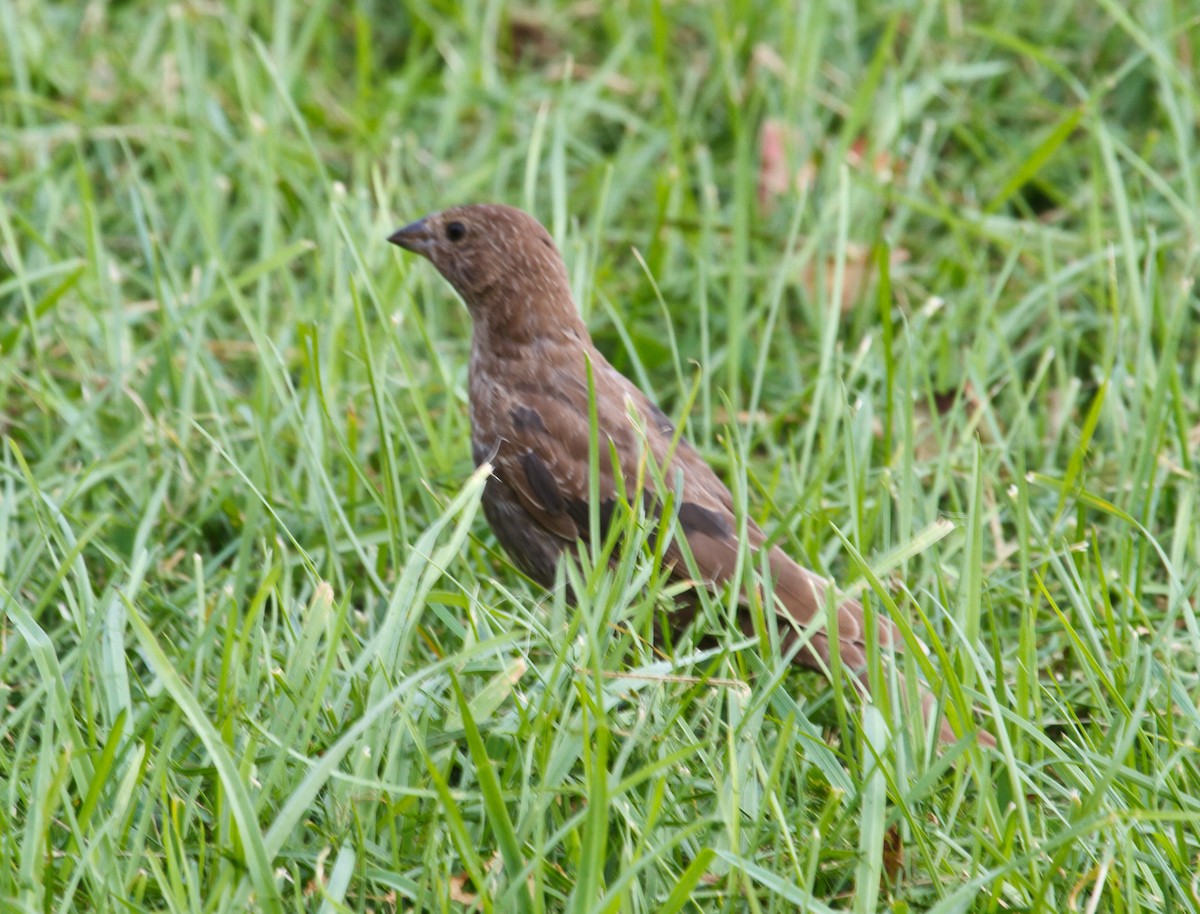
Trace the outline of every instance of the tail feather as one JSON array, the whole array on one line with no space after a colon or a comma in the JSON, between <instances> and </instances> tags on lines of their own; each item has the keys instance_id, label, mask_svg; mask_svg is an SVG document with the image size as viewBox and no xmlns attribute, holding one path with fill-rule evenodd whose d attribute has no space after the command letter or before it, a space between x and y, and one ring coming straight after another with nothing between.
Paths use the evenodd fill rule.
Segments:
<instances>
[{"instance_id":1,"label":"tail feather","mask_svg":"<svg viewBox=\"0 0 1200 914\"><path fill-rule=\"evenodd\" d=\"M824 671L830 670L832 659L828 633L823 629L812 633L803 647L793 653L795 643L804 637L802 630L810 626L824 611L828 583L816 574L800 566L776 547L769 555L777 604L786 612L792 622L781 635L781 650L792 654L794 663ZM855 600L846 600L837 607L837 634L839 659L843 667L853 673L856 681L865 693L870 691L867 679L867 626L862 605ZM946 716L938 714L936 697L923 681L919 689L922 716L927 725L937 724L940 742L953 743L959 739ZM902 651L904 646L903 634L893 621L882 615L875 615L876 640L881 648ZM995 746L995 739L985 731L977 730L974 736L982 746ZM902 695L907 693L903 686L904 678L898 675Z\"/></svg>"}]
</instances>

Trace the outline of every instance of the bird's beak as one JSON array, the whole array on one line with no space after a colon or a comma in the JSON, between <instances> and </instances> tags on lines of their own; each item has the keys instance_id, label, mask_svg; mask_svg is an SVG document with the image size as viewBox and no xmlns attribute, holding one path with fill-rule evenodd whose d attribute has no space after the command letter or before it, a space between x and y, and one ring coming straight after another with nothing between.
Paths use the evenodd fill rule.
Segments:
<instances>
[{"instance_id":1,"label":"bird's beak","mask_svg":"<svg viewBox=\"0 0 1200 914\"><path fill-rule=\"evenodd\" d=\"M415 253L428 256L434 239L433 233L426 224L425 220L421 219L395 231L387 237L389 242Z\"/></svg>"}]
</instances>

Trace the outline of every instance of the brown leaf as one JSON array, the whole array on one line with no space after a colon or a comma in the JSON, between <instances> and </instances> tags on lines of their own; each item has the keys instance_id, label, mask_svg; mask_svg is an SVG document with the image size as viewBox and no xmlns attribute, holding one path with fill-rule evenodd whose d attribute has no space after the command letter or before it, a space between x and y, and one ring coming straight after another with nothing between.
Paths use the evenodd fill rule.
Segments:
<instances>
[{"instance_id":1,"label":"brown leaf","mask_svg":"<svg viewBox=\"0 0 1200 914\"><path fill-rule=\"evenodd\" d=\"M793 192L801 192L811 185L816 173L816 165L810 160L798 169L792 164L802 141L802 136L799 130L777 119L767 119L761 124L759 137L760 159L758 182L758 201L761 208L768 209L778 197Z\"/></svg>"},{"instance_id":2,"label":"brown leaf","mask_svg":"<svg viewBox=\"0 0 1200 914\"><path fill-rule=\"evenodd\" d=\"M760 127L760 162L758 180L758 200L760 207L766 208L775 198L789 191L791 180L791 168L787 151L787 128L781 121L767 118Z\"/></svg>"},{"instance_id":3,"label":"brown leaf","mask_svg":"<svg viewBox=\"0 0 1200 914\"><path fill-rule=\"evenodd\" d=\"M464 872L451 877L449 887L451 900L466 905L474 905L478 900L478 896L472 889L470 876Z\"/></svg>"},{"instance_id":4,"label":"brown leaf","mask_svg":"<svg viewBox=\"0 0 1200 914\"><path fill-rule=\"evenodd\" d=\"M868 162L866 156L868 145L866 138L860 135L852 144L846 155L846 162L852 169L869 172L878 180L883 183L890 183L894 178L898 170L899 161L887 151L878 151Z\"/></svg>"},{"instance_id":5,"label":"brown leaf","mask_svg":"<svg viewBox=\"0 0 1200 914\"><path fill-rule=\"evenodd\" d=\"M519 63L528 61L536 65L544 64L560 56L562 49L561 41L552 32L540 15L533 10L515 9L510 12L508 24L511 52L513 60Z\"/></svg>"},{"instance_id":6,"label":"brown leaf","mask_svg":"<svg viewBox=\"0 0 1200 914\"><path fill-rule=\"evenodd\" d=\"M812 186L818 172L818 162L811 157L799 165L795 163L804 135L798 128L776 118L767 118L762 123L759 134L760 159L758 181L758 201L761 208L768 209L777 198L793 192L800 193ZM869 158L867 137L859 136L845 153L845 162L853 170L868 173L882 183L890 183L903 169L903 163L888 151L882 149ZM761 52L762 66L769 68L770 48Z\"/></svg>"},{"instance_id":7,"label":"brown leaf","mask_svg":"<svg viewBox=\"0 0 1200 914\"><path fill-rule=\"evenodd\" d=\"M883 849L883 869L889 883L894 885L897 881L905 862L905 856L903 839L897 826L893 825L885 834Z\"/></svg>"}]
</instances>

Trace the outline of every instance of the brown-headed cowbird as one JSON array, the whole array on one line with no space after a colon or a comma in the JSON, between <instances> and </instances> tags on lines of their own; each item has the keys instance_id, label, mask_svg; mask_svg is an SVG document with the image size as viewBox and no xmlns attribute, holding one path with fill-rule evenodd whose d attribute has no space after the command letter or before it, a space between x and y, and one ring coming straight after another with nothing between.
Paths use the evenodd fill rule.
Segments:
<instances>
[{"instance_id":1,"label":"brown-headed cowbird","mask_svg":"<svg viewBox=\"0 0 1200 914\"><path fill-rule=\"evenodd\" d=\"M684 536L703 582L716 588L735 574L739 547L738 524L729 490L689 442L678 436L669 418L596 349L576 307L563 260L547 231L528 213L503 205L466 205L434 213L392 233L388 241L429 259L465 301L473 322L468 384L473 455L477 464L490 460L494 470L483 495L483 511L497 539L518 567L543 586L552 587L561 555L589 537L589 362L592 370L598 431L599 519L607 521L620 497L634 497L640 456L646 452L662 469L662 478L677 494L677 535L666 547L664 560L679 578L689 574L677 537ZM779 649L790 653L799 639L809 639L793 656L797 663L828 672L831 660L829 634L824 624L827 581L796 563L777 545L766 552L781 633ZM867 663L863 608L849 599L838 606L836 633L841 663L864 682ZM902 646L899 632L891 621L879 615L875 627L880 644ZM745 546L755 554L767 540L762 530L747 518ZM644 489L651 510L661 503L655 496L653 479L647 476ZM956 737L944 718L938 735L946 742ZM925 689L922 701L927 718L935 702ZM748 612L741 624L747 635L754 632ZM615 473L611 453L618 457Z\"/></svg>"}]
</instances>

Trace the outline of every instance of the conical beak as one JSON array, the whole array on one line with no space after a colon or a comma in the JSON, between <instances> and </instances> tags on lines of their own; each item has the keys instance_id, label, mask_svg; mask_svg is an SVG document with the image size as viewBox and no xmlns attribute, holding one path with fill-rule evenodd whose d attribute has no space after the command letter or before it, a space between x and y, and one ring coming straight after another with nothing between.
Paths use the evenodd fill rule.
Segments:
<instances>
[{"instance_id":1,"label":"conical beak","mask_svg":"<svg viewBox=\"0 0 1200 914\"><path fill-rule=\"evenodd\" d=\"M395 231L387 237L389 242L415 253L427 256L432 246L433 240L433 235L425 220L421 219Z\"/></svg>"}]
</instances>

